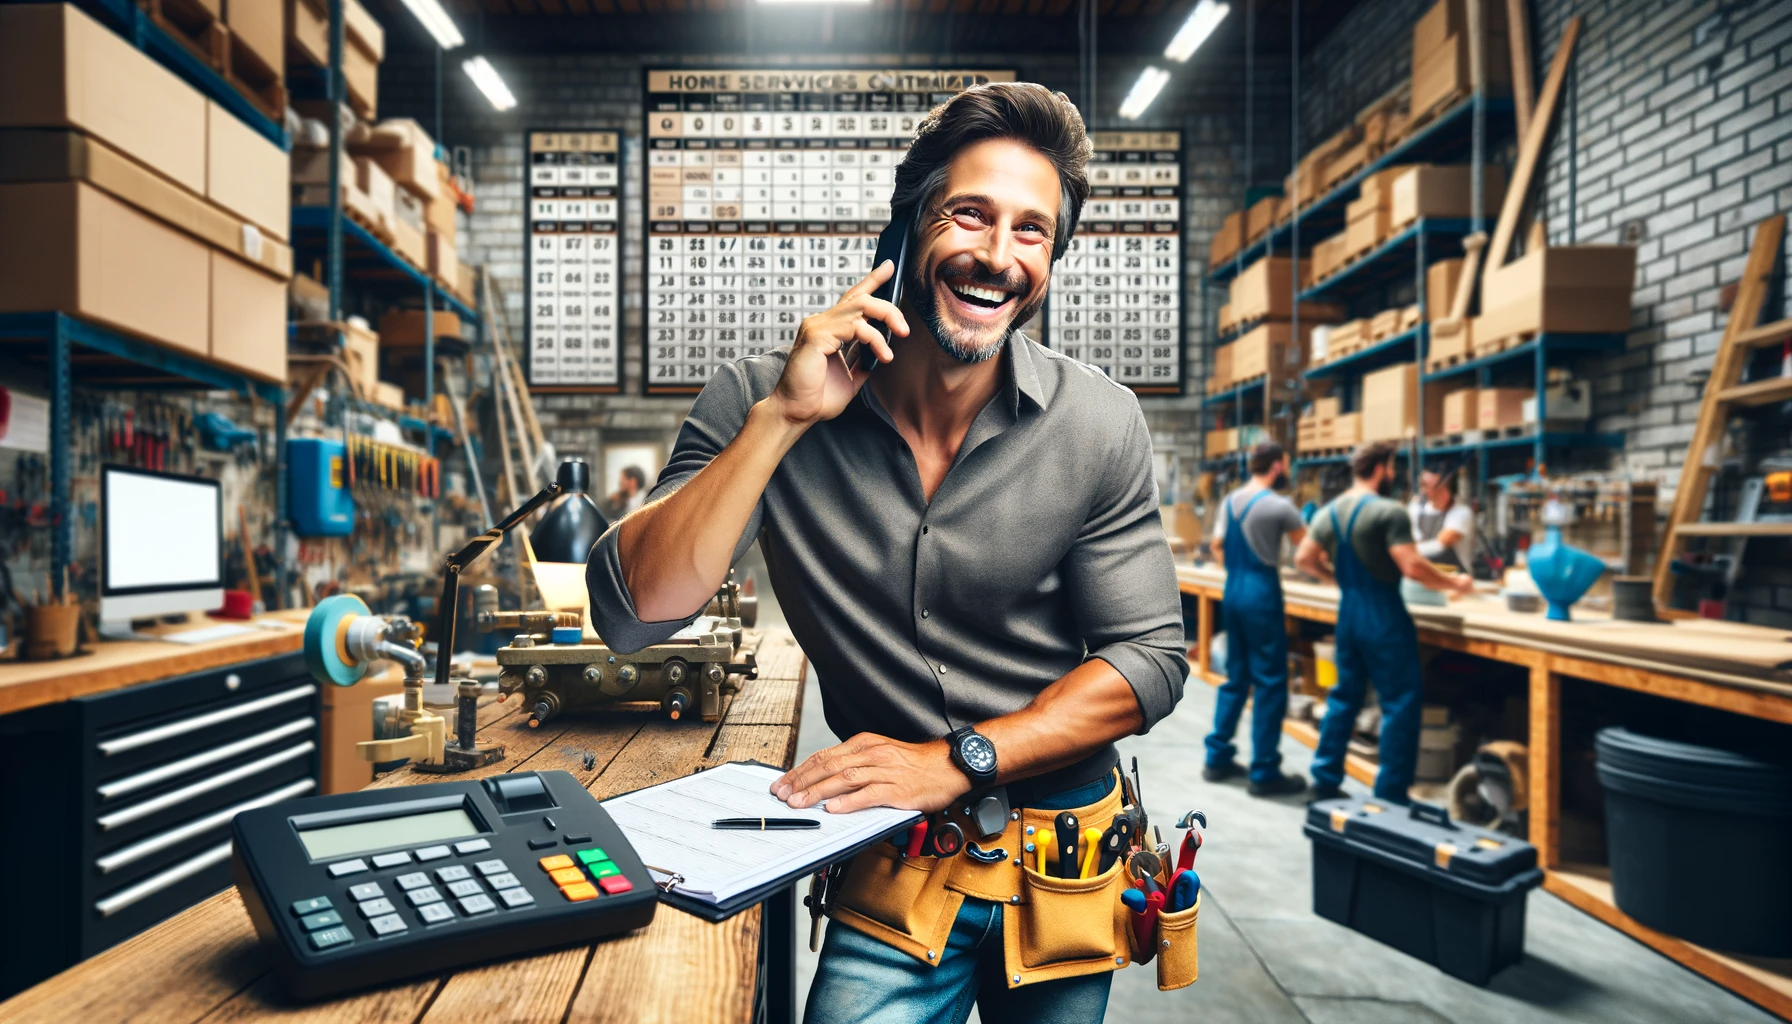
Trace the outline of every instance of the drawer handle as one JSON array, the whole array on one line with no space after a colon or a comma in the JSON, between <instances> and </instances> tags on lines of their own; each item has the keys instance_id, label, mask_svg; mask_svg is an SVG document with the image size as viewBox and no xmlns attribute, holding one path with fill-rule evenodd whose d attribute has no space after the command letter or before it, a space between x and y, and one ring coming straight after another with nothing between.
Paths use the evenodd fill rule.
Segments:
<instances>
[{"instance_id":1,"label":"drawer handle","mask_svg":"<svg viewBox=\"0 0 1792 1024\"><path fill-rule=\"evenodd\" d=\"M263 795L190 821L183 825L114 851L96 859L96 865L102 874L106 874L213 829L227 825L236 814L275 803L307 792L317 787L315 780L307 778L299 780Z\"/></svg>"},{"instance_id":2,"label":"drawer handle","mask_svg":"<svg viewBox=\"0 0 1792 1024\"><path fill-rule=\"evenodd\" d=\"M317 692L316 684L308 684L193 717L135 733L99 742L97 746L102 755L108 756L129 751L176 736L182 735L220 723L248 716L272 707L311 696Z\"/></svg>"},{"instance_id":3,"label":"drawer handle","mask_svg":"<svg viewBox=\"0 0 1792 1024\"><path fill-rule=\"evenodd\" d=\"M102 918L107 917L210 867L230 857L233 847L232 840L221 844L96 902L95 907Z\"/></svg>"},{"instance_id":4,"label":"drawer handle","mask_svg":"<svg viewBox=\"0 0 1792 1024\"><path fill-rule=\"evenodd\" d=\"M97 792L102 800L111 800L184 774L280 739L307 731L316 724L316 719L308 716L197 754L133 775L111 781L97 787Z\"/></svg>"},{"instance_id":5,"label":"drawer handle","mask_svg":"<svg viewBox=\"0 0 1792 1024\"><path fill-rule=\"evenodd\" d=\"M136 821L308 754L316 749L316 744L307 740L296 745L198 781L189 785L99 817L97 823L103 832Z\"/></svg>"}]
</instances>

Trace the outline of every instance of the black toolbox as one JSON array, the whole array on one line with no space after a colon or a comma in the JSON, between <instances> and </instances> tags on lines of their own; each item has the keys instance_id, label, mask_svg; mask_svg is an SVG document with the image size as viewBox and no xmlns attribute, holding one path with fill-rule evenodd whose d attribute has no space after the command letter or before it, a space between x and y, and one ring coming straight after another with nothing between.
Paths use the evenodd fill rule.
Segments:
<instances>
[{"instance_id":1,"label":"black toolbox","mask_svg":"<svg viewBox=\"0 0 1792 1024\"><path fill-rule=\"evenodd\" d=\"M1312 842L1314 912L1434 965L1447 974L1484 986L1499 970L1522 959L1527 894L1543 881L1534 846L1515 837L1451 821L1443 808L1424 804L1402 806L1369 798L1344 797L1310 804L1304 832Z\"/></svg>"}]
</instances>

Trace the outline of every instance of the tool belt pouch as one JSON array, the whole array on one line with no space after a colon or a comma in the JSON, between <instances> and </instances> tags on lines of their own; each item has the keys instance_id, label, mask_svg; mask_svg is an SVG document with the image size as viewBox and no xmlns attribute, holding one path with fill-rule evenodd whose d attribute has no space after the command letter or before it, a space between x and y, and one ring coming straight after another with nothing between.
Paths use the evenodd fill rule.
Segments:
<instances>
[{"instance_id":1,"label":"tool belt pouch","mask_svg":"<svg viewBox=\"0 0 1792 1024\"><path fill-rule=\"evenodd\" d=\"M1006 976L1010 987L1115 970L1132 963L1129 912L1120 901L1120 893L1128 884L1123 861L1116 860L1107 871L1090 878L1060 878L1039 872L1035 853L1026 851L1019 875L1019 904L1006 907L1004 922ZM1095 804L1069 809L1087 826L1106 828L1123 807L1119 786ZM1019 823L1035 829L1024 837L1027 842L1037 838L1037 830L1052 827L1058 811L1026 808Z\"/></svg>"},{"instance_id":2,"label":"tool belt pouch","mask_svg":"<svg viewBox=\"0 0 1792 1024\"><path fill-rule=\"evenodd\" d=\"M931 965L937 965L964 896L946 888L951 862L925 856L906 858L888 842L876 844L855 857L846 874L833 913L834 921L862 932Z\"/></svg>"},{"instance_id":3,"label":"tool belt pouch","mask_svg":"<svg viewBox=\"0 0 1792 1024\"><path fill-rule=\"evenodd\" d=\"M1196 921L1203 897L1197 897L1194 907L1175 913L1160 913L1156 920L1157 988L1163 992L1185 987L1195 982L1198 976Z\"/></svg>"}]
</instances>

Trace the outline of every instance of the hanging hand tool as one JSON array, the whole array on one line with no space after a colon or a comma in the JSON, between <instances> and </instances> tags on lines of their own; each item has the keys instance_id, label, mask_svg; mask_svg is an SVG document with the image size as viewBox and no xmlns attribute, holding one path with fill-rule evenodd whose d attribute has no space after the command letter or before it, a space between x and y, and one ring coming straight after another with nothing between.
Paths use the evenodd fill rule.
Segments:
<instances>
[{"instance_id":1,"label":"hanging hand tool","mask_svg":"<svg viewBox=\"0 0 1792 1024\"><path fill-rule=\"evenodd\" d=\"M1039 828L1035 836L1036 870L1041 875L1047 875L1048 857L1055 845L1055 831L1050 828Z\"/></svg>"},{"instance_id":2,"label":"hanging hand tool","mask_svg":"<svg viewBox=\"0 0 1792 1024\"><path fill-rule=\"evenodd\" d=\"M1204 813L1198 810L1191 810L1178 821L1177 827L1186 830L1177 863L1178 872L1193 869L1196 854L1203 842L1202 830L1208 825Z\"/></svg>"},{"instance_id":3,"label":"hanging hand tool","mask_svg":"<svg viewBox=\"0 0 1792 1024\"><path fill-rule=\"evenodd\" d=\"M1066 811L1057 815L1055 821L1057 868L1057 877L1065 879L1073 879L1077 877L1079 866L1079 845L1081 834L1077 817L1074 813Z\"/></svg>"}]
</instances>

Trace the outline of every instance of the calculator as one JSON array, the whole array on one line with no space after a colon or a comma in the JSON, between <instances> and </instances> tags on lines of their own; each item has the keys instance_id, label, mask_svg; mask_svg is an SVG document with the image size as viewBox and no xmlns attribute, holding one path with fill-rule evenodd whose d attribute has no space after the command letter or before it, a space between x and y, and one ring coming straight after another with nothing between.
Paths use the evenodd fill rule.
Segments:
<instances>
[{"instance_id":1,"label":"calculator","mask_svg":"<svg viewBox=\"0 0 1792 1024\"><path fill-rule=\"evenodd\" d=\"M567 771L508 773L475 780L356 792L294 800L241 813L233 821L234 876L258 933L273 951L276 974L294 997L314 998L627 932L650 923L658 895L646 868L599 802Z\"/></svg>"}]
</instances>

